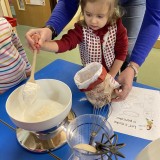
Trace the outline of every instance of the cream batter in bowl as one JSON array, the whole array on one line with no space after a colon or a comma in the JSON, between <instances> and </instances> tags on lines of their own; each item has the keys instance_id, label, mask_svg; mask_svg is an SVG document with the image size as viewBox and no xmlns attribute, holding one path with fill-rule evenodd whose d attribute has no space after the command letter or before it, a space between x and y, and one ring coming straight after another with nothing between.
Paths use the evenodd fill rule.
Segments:
<instances>
[{"instance_id":1,"label":"cream batter in bowl","mask_svg":"<svg viewBox=\"0 0 160 160\"><path fill-rule=\"evenodd\" d=\"M6 110L11 119L16 126L23 129L31 131L42 131L47 130L54 127L58 125L66 118L69 113L71 109L72 101L72 94L70 89L65 83L58 80L50 79L39 79L41 80L36 80L36 82L40 87L40 88L38 92L36 101L32 104L31 105L27 105L23 100L22 94L21 94L23 86L23 85L19 87L11 93L7 100L6 105Z\"/></svg>"}]
</instances>

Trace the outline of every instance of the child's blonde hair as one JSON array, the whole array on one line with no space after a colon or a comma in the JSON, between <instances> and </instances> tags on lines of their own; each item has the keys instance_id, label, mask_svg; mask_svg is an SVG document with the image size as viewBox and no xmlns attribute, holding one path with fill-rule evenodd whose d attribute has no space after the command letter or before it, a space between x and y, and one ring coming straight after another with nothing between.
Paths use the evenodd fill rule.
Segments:
<instances>
[{"instance_id":1,"label":"child's blonde hair","mask_svg":"<svg viewBox=\"0 0 160 160\"><path fill-rule=\"evenodd\" d=\"M116 22L117 19L123 16L124 12L123 11L118 4L118 0L105 0L108 2L109 6L108 19L107 23L112 25L115 21ZM85 7L87 2L95 2L100 0L80 0L81 12L82 16L84 12L84 7ZM82 25L86 25L84 21L85 20L80 20L80 22Z\"/></svg>"}]
</instances>

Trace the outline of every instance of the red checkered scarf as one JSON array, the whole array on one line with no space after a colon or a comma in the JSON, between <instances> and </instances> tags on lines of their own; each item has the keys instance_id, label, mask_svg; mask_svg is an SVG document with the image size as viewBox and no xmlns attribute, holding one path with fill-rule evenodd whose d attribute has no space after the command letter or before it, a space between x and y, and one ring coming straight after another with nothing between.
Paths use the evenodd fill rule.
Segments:
<instances>
[{"instance_id":1,"label":"red checkered scarf","mask_svg":"<svg viewBox=\"0 0 160 160\"><path fill-rule=\"evenodd\" d=\"M104 35L103 39L104 41L101 47L100 38L100 37L95 35L93 32L93 30L88 27L83 27L83 42L81 42L79 46L81 57L82 64L85 66L87 64L93 62L97 62L102 63L102 53L104 56L105 62L108 69L111 67L114 61L115 57L114 46L115 46L116 38L117 27L116 22L114 25L110 26L109 25L108 32ZM103 52L101 53L102 48L103 48Z\"/></svg>"}]
</instances>

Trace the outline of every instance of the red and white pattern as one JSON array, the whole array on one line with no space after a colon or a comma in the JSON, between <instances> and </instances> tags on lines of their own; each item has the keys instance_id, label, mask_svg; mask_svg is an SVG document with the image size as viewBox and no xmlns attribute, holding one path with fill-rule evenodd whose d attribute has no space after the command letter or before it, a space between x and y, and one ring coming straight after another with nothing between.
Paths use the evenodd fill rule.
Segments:
<instances>
[{"instance_id":1,"label":"red and white pattern","mask_svg":"<svg viewBox=\"0 0 160 160\"><path fill-rule=\"evenodd\" d=\"M102 64L95 62L93 62L86 65L86 66L79 71L78 71L74 77L74 79L75 83L80 90L85 92L86 95L89 102L96 107L100 108L107 104L111 102L111 99L115 96L114 93L114 89L120 87L120 84L109 74L106 71Z\"/></svg>"},{"instance_id":2,"label":"red and white pattern","mask_svg":"<svg viewBox=\"0 0 160 160\"><path fill-rule=\"evenodd\" d=\"M111 26L108 28L108 32L104 35L104 40L103 44L101 44L100 39L100 37L95 35L92 30L88 27L83 27L83 35L84 35L82 43L80 43L80 51L82 63L84 66L89 63L93 62L97 62L102 63L102 54L103 54L107 68L110 69L114 61L115 57L114 48L116 40L116 36L117 28L116 22L115 24Z\"/></svg>"}]
</instances>

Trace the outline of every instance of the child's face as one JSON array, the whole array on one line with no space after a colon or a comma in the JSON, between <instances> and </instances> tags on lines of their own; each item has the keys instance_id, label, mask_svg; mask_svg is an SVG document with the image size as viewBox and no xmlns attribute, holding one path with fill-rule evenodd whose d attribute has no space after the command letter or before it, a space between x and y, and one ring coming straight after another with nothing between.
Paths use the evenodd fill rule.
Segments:
<instances>
[{"instance_id":1,"label":"child's face","mask_svg":"<svg viewBox=\"0 0 160 160\"><path fill-rule=\"evenodd\" d=\"M87 25L89 27L94 30L97 30L104 27L106 24L108 20L108 13L109 7L106 2L106 0L98 0L100 1L92 2L87 2L85 7L84 8L84 18L85 22Z\"/></svg>"}]
</instances>

